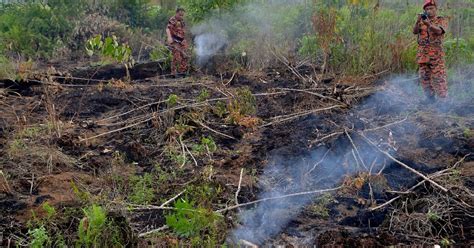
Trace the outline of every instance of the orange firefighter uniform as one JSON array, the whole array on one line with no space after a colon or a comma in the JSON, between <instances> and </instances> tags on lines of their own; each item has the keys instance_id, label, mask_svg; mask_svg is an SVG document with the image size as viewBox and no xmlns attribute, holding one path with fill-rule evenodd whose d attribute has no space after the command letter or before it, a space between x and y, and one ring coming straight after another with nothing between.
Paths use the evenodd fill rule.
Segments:
<instances>
[{"instance_id":1,"label":"orange firefighter uniform","mask_svg":"<svg viewBox=\"0 0 474 248\"><path fill-rule=\"evenodd\" d=\"M183 19L177 16L172 16L169 20L167 27L170 31L173 43L169 44L172 52L173 57L171 66L171 70L172 74L176 74L177 72L181 73L185 73L188 69L188 57L186 51L188 47L187 43L185 39L185 27L186 25Z\"/></svg>"},{"instance_id":2,"label":"orange firefighter uniform","mask_svg":"<svg viewBox=\"0 0 474 248\"><path fill-rule=\"evenodd\" d=\"M428 98L434 98L434 96L441 98L447 98L448 88L445 61L445 53L443 49L443 42L448 23L445 17L437 16L430 20L432 25L436 26L442 29L442 34L437 34L430 30L429 27L422 22L419 23L418 44L418 49L416 59L419 66L419 74L422 87ZM432 0L426 0L423 8L431 4L436 6L436 3Z\"/></svg>"}]
</instances>

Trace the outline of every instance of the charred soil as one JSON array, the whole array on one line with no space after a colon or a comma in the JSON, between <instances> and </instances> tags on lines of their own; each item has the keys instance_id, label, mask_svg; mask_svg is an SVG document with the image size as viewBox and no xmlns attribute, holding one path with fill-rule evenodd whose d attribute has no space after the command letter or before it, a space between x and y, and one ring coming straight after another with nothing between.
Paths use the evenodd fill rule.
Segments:
<instances>
[{"instance_id":1,"label":"charred soil","mask_svg":"<svg viewBox=\"0 0 474 248\"><path fill-rule=\"evenodd\" d=\"M43 226L51 225L73 240L84 217L83 209L92 204L99 204L108 208L108 218L117 224L121 240L126 240L130 246L171 246L179 244L190 245L189 236L177 234L169 228L148 236L147 232L165 226L172 209L153 209L185 190L180 197L194 202L195 207L214 211L262 198L262 194L276 185L290 185L284 194L292 194L292 184L305 184L296 188L305 191L343 186L332 194L311 194L292 219L281 226L281 230L261 239L245 241L262 245L373 247L401 244L452 244L467 245L473 240L472 161L474 123L472 102L453 102L446 113L433 106L422 106L417 99L404 103L403 91L390 82L376 81L354 83L340 79L316 83L302 81L285 68L274 68L260 73L234 73L226 75L197 75L179 79L151 77L145 72L143 78L130 81L115 79L91 82L80 79L58 80L54 76L42 77L36 85L25 86L19 94L14 88L2 89L0 97L0 160L2 164L0 182L0 223L3 245L24 244L29 238L28 229L40 220ZM201 236L212 237L217 243L232 242L232 230L244 226L239 219L239 212L256 205L221 212L220 224L200 231ZM447 192L404 167L401 162L448 190ZM276 164L283 169L279 175L263 176ZM56 209L56 217L49 218L44 206L46 202ZM297 167L298 176L290 174ZM390 204L376 208L395 198Z\"/></svg>"}]
</instances>

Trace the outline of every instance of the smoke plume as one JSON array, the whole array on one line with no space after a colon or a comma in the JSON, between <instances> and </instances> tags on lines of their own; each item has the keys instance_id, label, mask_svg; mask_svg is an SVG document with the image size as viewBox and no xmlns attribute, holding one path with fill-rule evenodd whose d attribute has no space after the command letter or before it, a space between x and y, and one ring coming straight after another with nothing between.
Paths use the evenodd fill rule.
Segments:
<instances>
[{"instance_id":1,"label":"smoke plume","mask_svg":"<svg viewBox=\"0 0 474 248\"><path fill-rule=\"evenodd\" d=\"M302 15L307 14L305 6L309 4L302 0L296 0L290 1L284 0L272 1L264 1L257 3L250 3L240 6L236 6L230 11L218 14L193 27L191 31L194 36L195 50L198 57L198 64L202 65L206 63L208 59L217 54L222 53L240 56L243 54L253 58L257 58L261 62L268 61L270 57L265 50L268 46L279 47L284 50L295 45L297 38L309 30L311 24L301 20L310 18L301 18ZM289 43L293 43L293 45L288 46Z\"/></svg>"},{"instance_id":2,"label":"smoke plume","mask_svg":"<svg viewBox=\"0 0 474 248\"><path fill-rule=\"evenodd\" d=\"M396 137L408 136L414 139L431 128L420 124L416 118L408 118L409 115L415 115L419 112L437 115L449 115L468 116L474 114L473 93L474 93L472 72L473 66L468 66L458 70L454 76L450 78L451 88L449 100L429 105L424 104L425 97L417 81L417 75L396 76L386 79L381 90L369 97L362 103L347 113L348 122L355 126L355 132L384 125L391 120L395 121L407 118L403 122L381 130L378 135L366 134L381 149L389 152L396 156L397 148ZM381 162L386 158L356 134L352 133L351 138L355 144L355 148L345 134L340 135L335 141L323 145L311 151L307 155L294 157L281 156L277 149L268 159L269 163L259 181L261 192L259 199L282 196L298 192L303 192L331 188L339 185L345 176L352 176L361 172L376 174L387 165ZM294 197L262 202L254 208L243 211L240 215L240 226L235 229L229 238L233 242L245 240L258 244L263 244L270 238L278 234L300 213L302 209L313 201L315 196ZM400 181L415 177L408 170L396 167L397 171L383 171L390 184L391 178ZM401 185L388 185L395 189ZM366 118L372 115L371 119ZM469 110L465 108L471 106Z\"/></svg>"}]
</instances>

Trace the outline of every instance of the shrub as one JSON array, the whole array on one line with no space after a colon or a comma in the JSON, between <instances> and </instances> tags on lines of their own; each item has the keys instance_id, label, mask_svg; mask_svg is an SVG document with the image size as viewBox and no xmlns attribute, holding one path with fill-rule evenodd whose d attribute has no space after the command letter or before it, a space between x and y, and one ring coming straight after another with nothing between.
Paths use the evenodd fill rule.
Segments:
<instances>
[{"instance_id":1,"label":"shrub","mask_svg":"<svg viewBox=\"0 0 474 248\"><path fill-rule=\"evenodd\" d=\"M67 17L67 12L52 8L51 5L36 3L29 3L25 4L14 4L2 5L0 12L0 49L4 52L14 52L29 57L50 57L55 49L65 44L73 27L71 22Z\"/></svg>"},{"instance_id":2,"label":"shrub","mask_svg":"<svg viewBox=\"0 0 474 248\"><path fill-rule=\"evenodd\" d=\"M47 247L51 245L51 240L44 226L41 226L41 227L33 229L28 231L28 235L29 235L31 240L29 245L33 248L38 248Z\"/></svg>"},{"instance_id":3,"label":"shrub","mask_svg":"<svg viewBox=\"0 0 474 248\"><path fill-rule=\"evenodd\" d=\"M133 176L131 179L131 183L130 181L132 191L129 197L129 198L132 203L139 204L150 204L154 197L154 190L153 183L154 179L151 174L147 173L146 173L142 176Z\"/></svg>"},{"instance_id":4,"label":"shrub","mask_svg":"<svg viewBox=\"0 0 474 248\"><path fill-rule=\"evenodd\" d=\"M80 246L84 245L86 247L95 247L100 241L101 234L104 229L107 220L106 216L106 211L100 206L96 205L92 205L92 206L88 208L83 210L85 215L85 217L81 220L78 233Z\"/></svg>"},{"instance_id":5,"label":"shrub","mask_svg":"<svg viewBox=\"0 0 474 248\"><path fill-rule=\"evenodd\" d=\"M201 232L214 228L216 222L219 218L213 211L202 208L194 208L194 202L182 199L175 202L175 212L166 215L166 224L177 234L182 237L189 237L200 236Z\"/></svg>"}]
</instances>

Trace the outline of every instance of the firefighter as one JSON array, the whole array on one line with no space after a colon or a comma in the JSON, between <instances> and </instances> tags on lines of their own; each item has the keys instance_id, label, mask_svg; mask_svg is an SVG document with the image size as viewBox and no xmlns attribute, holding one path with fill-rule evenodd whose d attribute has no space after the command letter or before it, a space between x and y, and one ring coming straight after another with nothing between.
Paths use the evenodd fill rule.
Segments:
<instances>
[{"instance_id":1,"label":"firefighter","mask_svg":"<svg viewBox=\"0 0 474 248\"><path fill-rule=\"evenodd\" d=\"M431 103L435 102L437 98L442 101L447 98L448 90L445 60L445 53L443 49L443 41L447 28L447 18L437 15L437 8L438 6L435 0L425 0L423 6L424 12L418 16L416 23L413 29L413 33L418 36L418 49L416 59L419 66L419 74L422 87L426 97L425 103Z\"/></svg>"},{"instance_id":2,"label":"firefighter","mask_svg":"<svg viewBox=\"0 0 474 248\"><path fill-rule=\"evenodd\" d=\"M184 21L185 10L182 8L177 8L176 13L174 16L170 18L166 29L167 39L167 43L171 50L173 55L171 67L171 71L172 75L177 76L178 74L183 75L187 73L188 67L188 59L187 52L188 45L185 39L185 29L186 25Z\"/></svg>"}]
</instances>

